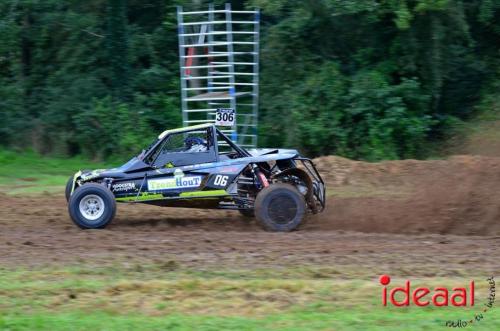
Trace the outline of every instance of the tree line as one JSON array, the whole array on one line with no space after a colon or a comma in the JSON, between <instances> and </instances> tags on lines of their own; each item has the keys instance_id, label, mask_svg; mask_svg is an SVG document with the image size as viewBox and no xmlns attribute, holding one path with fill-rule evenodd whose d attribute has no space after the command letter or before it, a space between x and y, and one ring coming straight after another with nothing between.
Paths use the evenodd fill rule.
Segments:
<instances>
[{"instance_id":1,"label":"tree line","mask_svg":"<svg viewBox=\"0 0 500 331\"><path fill-rule=\"evenodd\" d=\"M297 147L308 156L335 154L365 160L393 159L428 156L433 146L444 140L456 124L488 109L498 99L500 83L500 0L364 0L354 1L332 0L231 1L233 8L261 7L261 68L259 136L261 146ZM66 155L82 154L93 159L127 156L146 146L160 131L181 125L178 52L175 6L179 4L193 8L207 7L208 1L136 0L0 0L0 144L8 148L24 149L31 148L43 154ZM214 1L217 6L226 1Z\"/></svg>"}]
</instances>

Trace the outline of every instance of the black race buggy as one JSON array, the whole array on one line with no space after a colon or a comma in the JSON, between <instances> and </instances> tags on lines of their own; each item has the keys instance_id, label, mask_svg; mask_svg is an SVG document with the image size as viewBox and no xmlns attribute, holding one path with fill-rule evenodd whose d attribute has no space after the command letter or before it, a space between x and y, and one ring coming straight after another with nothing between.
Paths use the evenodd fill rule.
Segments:
<instances>
[{"instance_id":1,"label":"black race buggy","mask_svg":"<svg viewBox=\"0 0 500 331\"><path fill-rule=\"evenodd\" d=\"M290 231L296 229L302 222L307 213L318 213L325 209L325 184L311 160L300 156L296 150L284 149L259 149L247 150L235 144L212 123L188 127L165 131L145 150L122 166L117 168L88 171L80 171L70 178L66 187L66 196L70 215L75 224L82 228L103 228L111 222L115 215L117 202L142 203L160 206L223 209L237 210L244 216L255 217L264 228L271 231Z\"/></svg>"}]
</instances>

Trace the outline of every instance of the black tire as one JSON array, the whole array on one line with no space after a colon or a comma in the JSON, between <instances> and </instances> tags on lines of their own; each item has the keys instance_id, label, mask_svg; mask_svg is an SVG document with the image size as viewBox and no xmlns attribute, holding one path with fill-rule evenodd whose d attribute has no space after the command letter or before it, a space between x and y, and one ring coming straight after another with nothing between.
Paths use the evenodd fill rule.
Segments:
<instances>
[{"instance_id":1,"label":"black tire","mask_svg":"<svg viewBox=\"0 0 500 331\"><path fill-rule=\"evenodd\" d=\"M269 231L282 232L288 232L295 229L301 224L306 213L306 203L303 196L293 185L282 183L275 183L261 190L257 196L255 202L255 216L263 228Z\"/></svg>"},{"instance_id":2,"label":"black tire","mask_svg":"<svg viewBox=\"0 0 500 331\"><path fill-rule=\"evenodd\" d=\"M68 180L66 185L65 192L66 201L69 202L69 200L71 193L74 177L75 176L71 176Z\"/></svg>"},{"instance_id":3,"label":"black tire","mask_svg":"<svg viewBox=\"0 0 500 331\"><path fill-rule=\"evenodd\" d=\"M68 208L71 218L76 225L83 229L98 229L106 227L114 218L116 211L116 202L114 196L110 190L101 184L89 183L77 188L70 197ZM91 218L96 217L95 220Z\"/></svg>"},{"instance_id":4,"label":"black tire","mask_svg":"<svg viewBox=\"0 0 500 331\"><path fill-rule=\"evenodd\" d=\"M255 213L253 209L239 209L239 213L246 218L253 218L255 217Z\"/></svg>"}]
</instances>

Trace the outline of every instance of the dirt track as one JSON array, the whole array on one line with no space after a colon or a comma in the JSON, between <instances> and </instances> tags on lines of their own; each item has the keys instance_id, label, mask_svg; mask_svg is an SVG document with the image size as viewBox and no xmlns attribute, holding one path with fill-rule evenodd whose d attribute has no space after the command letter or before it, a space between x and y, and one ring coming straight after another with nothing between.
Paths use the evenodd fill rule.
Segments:
<instances>
[{"instance_id":1,"label":"dirt track","mask_svg":"<svg viewBox=\"0 0 500 331\"><path fill-rule=\"evenodd\" d=\"M326 212L312 218L298 231L291 233L267 233L234 212L161 208L141 205L119 205L118 216L107 230L84 231L77 229L70 221L63 196L25 197L0 196L0 266L27 266L60 264L167 263L206 268L248 268L315 265L334 266L342 275L355 274L357 269L363 269L362 275L375 274L389 270L394 273L430 276L458 275L465 268L486 274L499 273L500 265L496 260L500 252L499 205L500 163L499 159L462 157L444 161L406 161L371 164L349 161L338 158L324 158L317 161L326 177L331 195Z\"/></svg>"},{"instance_id":2,"label":"dirt track","mask_svg":"<svg viewBox=\"0 0 500 331\"><path fill-rule=\"evenodd\" d=\"M317 160L322 173L326 174L330 192L336 195L337 191L341 193L339 198L330 199L327 221L323 216L322 228L330 230L337 229L370 232L397 233L413 234L418 233L426 233L495 236L500 234L500 158L472 156L458 156L445 160L418 161L414 160L394 161L372 164L331 157L322 158ZM342 192L347 189L353 197L342 196Z\"/></svg>"}]
</instances>

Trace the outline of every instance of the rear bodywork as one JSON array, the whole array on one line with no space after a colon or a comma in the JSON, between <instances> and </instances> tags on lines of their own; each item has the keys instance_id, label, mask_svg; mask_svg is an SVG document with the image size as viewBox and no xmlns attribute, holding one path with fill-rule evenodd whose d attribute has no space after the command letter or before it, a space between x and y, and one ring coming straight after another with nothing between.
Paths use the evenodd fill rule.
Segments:
<instances>
[{"instance_id":1,"label":"rear bodywork","mask_svg":"<svg viewBox=\"0 0 500 331\"><path fill-rule=\"evenodd\" d=\"M287 149L262 149L246 150L236 145L213 125L201 125L186 128L164 131L149 148L120 167L116 168L77 172L74 176L71 189L71 193L78 187L90 182L99 183L108 187L114 195L117 202L142 203L171 207L213 208L220 209L253 209L255 197L261 189L275 182L285 182L293 184L303 195L311 212L315 213L320 212L325 208L325 184L311 160L303 157L295 150ZM191 132L203 132L207 138L207 150L200 153L178 152L167 153L162 150L172 135L187 134ZM225 146L228 152L221 152L221 145ZM160 157L163 161L159 162Z\"/></svg>"}]
</instances>

